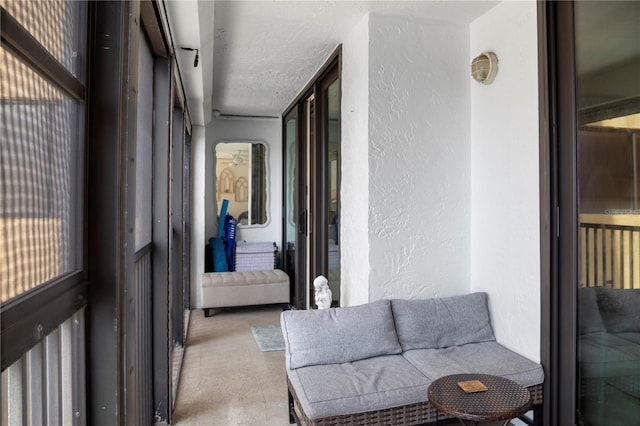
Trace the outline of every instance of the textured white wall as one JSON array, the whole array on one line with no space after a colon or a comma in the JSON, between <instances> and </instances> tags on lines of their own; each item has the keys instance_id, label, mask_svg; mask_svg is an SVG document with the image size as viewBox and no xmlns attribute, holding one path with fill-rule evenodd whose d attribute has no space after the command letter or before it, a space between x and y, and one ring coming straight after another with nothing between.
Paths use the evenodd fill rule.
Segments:
<instances>
[{"instance_id":1,"label":"textured white wall","mask_svg":"<svg viewBox=\"0 0 640 426\"><path fill-rule=\"evenodd\" d=\"M352 31L342 43L342 94L341 153L342 159L340 244L341 248L341 306L351 306L365 303L369 301L369 166L368 152L369 102L369 16L367 15Z\"/></svg>"},{"instance_id":2,"label":"textured white wall","mask_svg":"<svg viewBox=\"0 0 640 426\"><path fill-rule=\"evenodd\" d=\"M471 163L472 167L471 240L471 291L488 291L494 331L499 341L514 350L534 360L540 359L540 254L539 203L539 162L537 26L535 1L502 2L471 24L469 66L471 59L484 51L495 51L499 60L499 69L495 82L487 86L471 81Z\"/></svg>"},{"instance_id":3,"label":"textured white wall","mask_svg":"<svg viewBox=\"0 0 640 426\"><path fill-rule=\"evenodd\" d=\"M282 237L282 141L280 120L225 120L213 119L206 128L206 141L195 143L193 159L194 165L194 221L192 251L192 284L197 284L204 269L204 248L210 237L217 234L217 217L219 210L215 192L215 143L226 141L261 141L267 145L268 189L267 211L268 221L265 226L237 228L237 240L258 241L273 241L280 245ZM191 301L194 308L201 307L196 285L192 285Z\"/></svg>"},{"instance_id":4,"label":"textured white wall","mask_svg":"<svg viewBox=\"0 0 640 426\"><path fill-rule=\"evenodd\" d=\"M370 301L385 298L426 298L468 293L470 282L470 172L469 119L470 111L468 67L469 26L432 21L416 21L372 14L370 20L369 61L369 186Z\"/></svg>"}]
</instances>

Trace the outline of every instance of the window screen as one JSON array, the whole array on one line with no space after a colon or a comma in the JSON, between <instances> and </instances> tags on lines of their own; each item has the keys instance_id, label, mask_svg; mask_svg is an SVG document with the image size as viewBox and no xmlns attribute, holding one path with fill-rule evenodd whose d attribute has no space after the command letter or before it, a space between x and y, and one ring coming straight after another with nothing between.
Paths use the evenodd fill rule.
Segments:
<instances>
[{"instance_id":1,"label":"window screen","mask_svg":"<svg viewBox=\"0 0 640 426\"><path fill-rule=\"evenodd\" d=\"M62 65L74 76L84 83L85 60L84 56L85 48L85 39L86 3L81 1L35 0L0 0L0 5L22 26Z\"/></svg>"},{"instance_id":2,"label":"window screen","mask_svg":"<svg viewBox=\"0 0 640 426\"><path fill-rule=\"evenodd\" d=\"M44 78L13 53L28 36L22 35L0 46L0 200L0 302L5 302L39 285L81 268L82 241L83 161L83 143L84 104L68 96L55 78ZM35 62L49 54L53 55L69 73L79 74L84 65L78 64L78 46L84 46L84 31L79 31L78 25L67 26L84 6L80 3L13 1L0 0L0 5L28 30L46 50L32 52Z\"/></svg>"},{"instance_id":3,"label":"window screen","mask_svg":"<svg viewBox=\"0 0 640 426\"><path fill-rule=\"evenodd\" d=\"M153 166L152 162L153 156L153 58L149 44L145 37L139 37L138 97L136 152L136 189L135 246L136 252L152 242L152 220Z\"/></svg>"}]
</instances>

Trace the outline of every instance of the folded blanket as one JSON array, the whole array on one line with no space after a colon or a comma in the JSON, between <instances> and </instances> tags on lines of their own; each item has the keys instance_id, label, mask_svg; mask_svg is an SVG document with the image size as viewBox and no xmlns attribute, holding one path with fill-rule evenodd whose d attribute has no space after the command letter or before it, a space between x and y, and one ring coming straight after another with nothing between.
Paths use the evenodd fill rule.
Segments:
<instances>
[{"instance_id":1,"label":"folded blanket","mask_svg":"<svg viewBox=\"0 0 640 426\"><path fill-rule=\"evenodd\" d=\"M238 241L236 244L236 254L245 253L263 253L267 252L272 253L275 251L276 247L274 242L255 242Z\"/></svg>"}]
</instances>

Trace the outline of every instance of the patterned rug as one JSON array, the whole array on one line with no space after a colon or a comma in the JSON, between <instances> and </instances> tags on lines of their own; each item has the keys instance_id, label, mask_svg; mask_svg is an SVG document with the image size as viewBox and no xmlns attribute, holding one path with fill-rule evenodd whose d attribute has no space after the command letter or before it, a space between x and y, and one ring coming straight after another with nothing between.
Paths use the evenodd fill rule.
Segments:
<instances>
[{"instance_id":1,"label":"patterned rug","mask_svg":"<svg viewBox=\"0 0 640 426\"><path fill-rule=\"evenodd\" d=\"M278 351L286 349L280 325L269 325L267 326L252 326L251 329L253 335L259 348L263 352Z\"/></svg>"}]
</instances>

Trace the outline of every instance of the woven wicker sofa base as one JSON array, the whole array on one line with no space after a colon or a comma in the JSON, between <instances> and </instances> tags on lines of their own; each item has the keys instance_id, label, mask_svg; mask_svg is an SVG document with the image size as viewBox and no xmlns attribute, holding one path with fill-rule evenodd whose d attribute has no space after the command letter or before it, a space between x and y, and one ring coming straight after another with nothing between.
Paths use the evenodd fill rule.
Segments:
<instances>
[{"instance_id":1,"label":"woven wicker sofa base","mask_svg":"<svg viewBox=\"0 0 640 426\"><path fill-rule=\"evenodd\" d=\"M295 405L295 413L303 425L312 426L337 426L346 425L350 426L391 425L397 426L412 425L417 425L426 423L430 423L451 418L451 416L445 414L437 411L428 401L420 403L401 406L382 410L323 418L314 420L308 418L301 408L295 391L288 380L288 387L290 395ZM542 402L543 398L542 383L528 388L531 393L534 406L539 406ZM291 411L294 407L290 407Z\"/></svg>"}]
</instances>

